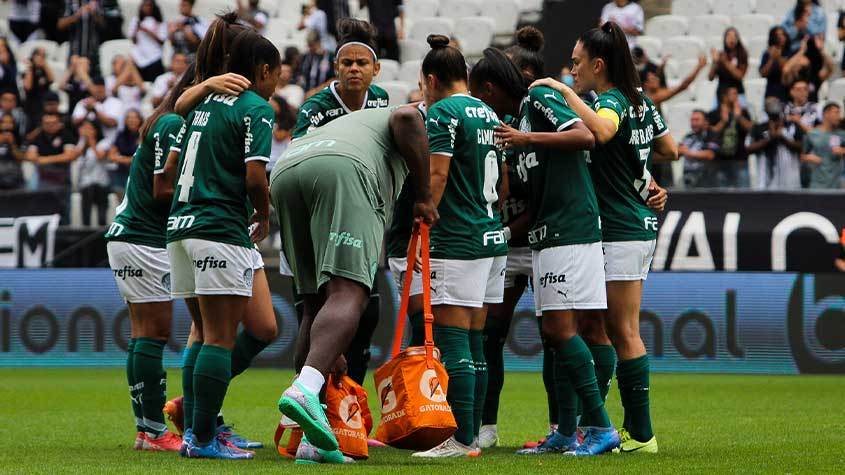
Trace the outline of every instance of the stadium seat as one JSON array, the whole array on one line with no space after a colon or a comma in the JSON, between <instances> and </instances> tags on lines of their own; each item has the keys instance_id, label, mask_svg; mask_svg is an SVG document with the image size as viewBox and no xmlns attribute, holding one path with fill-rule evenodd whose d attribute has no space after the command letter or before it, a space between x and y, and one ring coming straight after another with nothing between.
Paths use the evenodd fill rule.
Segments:
<instances>
[{"instance_id":1,"label":"stadium seat","mask_svg":"<svg viewBox=\"0 0 845 475\"><path fill-rule=\"evenodd\" d=\"M759 71L760 63L760 59L753 57L749 57L748 62L748 67L745 79L757 79L761 77Z\"/></svg>"},{"instance_id":2,"label":"stadium seat","mask_svg":"<svg viewBox=\"0 0 845 475\"><path fill-rule=\"evenodd\" d=\"M690 18L689 23L688 35L702 37L721 36L731 23L730 18L724 15L717 14L707 15L697 16Z\"/></svg>"},{"instance_id":3,"label":"stadium seat","mask_svg":"<svg viewBox=\"0 0 845 475\"><path fill-rule=\"evenodd\" d=\"M481 10L482 8L480 0L442 0L439 11L439 17L456 19L466 17L477 16L481 14Z\"/></svg>"},{"instance_id":4,"label":"stadium seat","mask_svg":"<svg viewBox=\"0 0 845 475\"><path fill-rule=\"evenodd\" d=\"M708 53L713 49L719 51L723 49L723 44L724 42L723 35L716 36L710 36L703 39L705 43L705 48Z\"/></svg>"},{"instance_id":5,"label":"stadium seat","mask_svg":"<svg viewBox=\"0 0 845 475\"><path fill-rule=\"evenodd\" d=\"M768 47L768 36L756 36L742 39L747 51L748 51L749 58L755 58L759 60L761 59L763 54Z\"/></svg>"},{"instance_id":6,"label":"stadium seat","mask_svg":"<svg viewBox=\"0 0 845 475\"><path fill-rule=\"evenodd\" d=\"M405 61L401 66L397 76L397 80L407 83L416 84L419 82L421 64L422 60Z\"/></svg>"},{"instance_id":7,"label":"stadium seat","mask_svg":"<svg viewBox=\"0 0 845 475\"><path fill-rule=\"evenodd\" d=\"M425 41L409 40L400 40L400 58L402 63L409 61L421 60L429 50L430 48Z\"/></svg>"},{"instance_id":8,"label":"stadium seat","mask_svg":"<svg viewBox=\"0 0 845 475\"><path fill-rule=\"evenodd\" d=\"M742 38L746 38L762 36L768 36L769 30L775 23L775 19L771 15L761 14L749 14L735 17L733 23L733 24L739 31Z\"/></svg>"},{"instance_id":9,"label":"stadium seat","mask_svg":"<svg viewBox=\"0 0 845 475\"><path fill-rule=\"evenodd\" d=\"M482 13L493 18L495 22L495 34L500 35L511 35L516 29L519 19L519 4L517 0L485 0Z\"/></svg>"},{"instance_id":10,"label":"stadium seat","mask_svg":"<svg viewBox=\"0 0 845 475\"><path fill-rule=\"evenodd\" d=\"M637 45L643 49L646 55L654 61L660 58L663 43L661 39L644 35L637 38Z\"/></svg>"},{"instance_id":11,"label":"stadium seat","mask_svg":"<svg viewBox=\"0 0 845 475\"><path fill-rule=\"evenodd\" d=\"M755 0L713 0L712 7L714 12L732 17L753 13ZM763 4L769 0L762 0Z\"/></svg>"},{"instance_id":12,"label":"stadium seat","mask_svg":"<svg viewBox=\"0 0 845 475\"><path fill-rule=\"evenodd\" d=\"M752 114L753 117L756 113L759 117L759 113L763 108L766 84L767 80L762 78L758 78L750 79L746 78L743 83L745 88L745 95L749 105L748 109Z\"/></svg>"},{"instance_id":13,"label":"stadium seat","mask_svg":"<svg viewBox=\"0 0 845 475\"><path fill-rule=\"evenodd\" d=\"M391 105L397 105L406 104L408 101L408 96L412 89L408 83L401 81L388 81L379 83L379 86L383 88L387 92L389 97L389 101Z\"/></svg>"},{"instance_id":14,"label":"stadium seat","mask_svg":"<svg viewBox=\"0 0 845 475\"><path fill-rule=\"evenodd\" d=\"M36 48L43 48L45 51L47 59L52 61L67 60L67 57L62 58L59 46L56 42L48 40L31 40L20 44L14 51L16 60L19 62L23 62L29 59Z\"/></svg>"},{"instance_id":15,"label":"stadium seat","mask_svg":"<svg viewBox=\"0 0 845 475\"><path fill-rule=\"evenodd\" d=\"M797 2L794 0L759 0L756 5L755 12L759 14L767 14L771 15L779 22L784 19L788 11L793 10Z\"/></svg>"},{"instance_id":16,"label":"stadium seat","mask_svg":"<svg viewBox=\"0 0 845 475\"><path fill-rule=\"evenodd\" d=\"M478 57L482 55L484 49L490 45L494 34L495 26L494 18L486 17L467 17L461 18L456 21L453 34L459 43L465 56L474 57Z\"/></svg>"},{"instance_id":17,"label":"stadium seat","mask_svg":"<svg viewBox=\"0 0 845 475\"><path fill-rule=\"evenodd\" d=\"M717 81L710 81L705 77L703 72L691 87L696 89L695 94L696 102L698 103L699 107L707 111L713 109L715 104L716 99Z\"/></svg>"},{"instance_id":18,"label":"stadium seat","mask_svg":"<svg viewBox=\"0 0 845 475\"><path fill-rule=\"evenodd\" d=\"M840 78L829 82L829 89L827 93L827 100L841 104L845 98L845 78Z\"/></svg>"},{"instance_id":19,"label":"stadium seat","mask_svg":"<svg viewBox=\"0 0 845 475\"><path fill-rule=\"evenodd\" d=\"M541 11L543 6L543 0L519 0L520 8L520 12L534 12Z\"/></svg>"},{"instance_id":20,"label":"stadium seat","mask_svg":"<svg viewBox=\"0 0 845 475\"><path fill-rule=\"evenodd\" d=\"M237 9L237 4L228 0L203 0L195 2L193 10L194 14L204 19L210 23L216 15L230 10Z\"/></svg>"},{"instance_id":21,"label":"stadium seat","mask_svg":"<svg viewBox=\"0 0 845 475\"><path fill-rule=\"evenodd\" d=\"M454 23L451 19L439 17L430 17L428 18L420 18L415 20L410 30L409 39L420 41L426 44L426 39L429 34L438 34L451 35L453 30Z\"/></svg>"},{"instance_id":22,"label":"stadium seat","mask_svg":"<svg viewBox=\"0 0 845 475\"><path fill-rule=\"evenodd\" d=\"M292 19L283 17L277 18L271 18L268 21L265 30L265 37L278 47L282 44L288 43L291 31L296 29L296 24L292 22ZM300 49L303 45L299 45Z\"/></svg>"},{"instance_id":23,"label":"stadium seat","mask_svg":"<svg viewBox=\"0 0 845 475\"><path fill-rule=\"evenodd\" d=\"M377 78L377 82L392 81L396 79L398 75L400 66L398 62L394 60L388 59L382 59L379 61L380 65L380 72Z\"/></svg>"},{"instance_id":24,"label":"stadium seat","mask_svg":"<svg viewBox=\"0 0 845 475\"><path fill-rule=\"evenodd\" d=\"M692 16L707 15L712 12L711 0L673 0L671 6L671 11L673 15L685 16L692 17Z\"/></svg>"},{"instance_id":25,"label":"stadium seat","mask_svg":"<svg viewBox=\"0 0 845 475\"><path fill-rule=\"evenodd\" d=\"M818 93L818 104L822 104L826 103L829 99L831 81L825 81L820 85Z\"/></svg>"},{"instance_id":26,"label":"stadium seat","mask_svg":"<svg viewBox=\"0 0 845 475\"><path fill-rule=\"evenodd\" d=\"M677 102L674 101L663 104L662 109L662 116L678 142L689 130L689 126L690 116L693 110L701 108L697 102Z\"/></svg>"},{"instance_id":27,"label":"stadium seat","mask_svg":"<svg viewBox=\"0 0 845 475\"><path fill-rule=\"evenodd\" d=\"M669 38L665 41L662 51L664 56L668 55L673 58L680 59L697 58L705 52L705 44L702 39L695 37L680 36Z\"/></svg>"},{"instance_id":28,"label":"stadium seat","mask_svg":"<svg viewBox=\"0 0 845 475\"><path fill-rule=\"evenodd\" d=\"M406 19L411 19L429 17L434 17L438 15L438 10L440 3L438 0L406 0L403 5L404 11L404 15Z\"/></svg>"},{"instance_id":29,"label":"stadium seat","mask_svg":"<svg viewBox=\"0 0 845 475\"><path fill-rule=\"evenodd\" d=\"M134 46L131 40L122 39L107 41L101 44L99 54L100 68L102 76L108 76L112 71L112 61L115 56L120 55L128 55Z\"/></svg>"},{"instance_id":30,"label":"stadium seat","mask_svg":"<svg viewBox=\"0 0 845 475\"><path fill-rule=\"evenodd\" d=\"M645 27L645 34L656 37L663 39L686 35L688 30L688 18L675 15L660 15L652 18L647 21Z\"/></svg>"},{"instance_id":31,"label":"stadium seat","mask_svg":"<svg viewBox=\"0 0 845 475\"><path fill-rule=\"evenodd\" d=\"M676 79L683 79L698 66L698 59L686 59L673 57L666 62L665 73L667 78ZM704 74L704 72L700 73L698 78L701 78Z\"/></svg>"},{"instance_id":32,"label":"stadium seat","mask_svg":"<svg viewBox=\"0 0 845 475\"><path fill-rule=\"evenodd\" d=\"M687 89L681 92L665 103L666 104L675 103L679 103L694 102L695 98L695 90L692 84ZM674 87L680 83L682 79L667 79L667 86L670 88Z\"/></svg>"}]
</instances>

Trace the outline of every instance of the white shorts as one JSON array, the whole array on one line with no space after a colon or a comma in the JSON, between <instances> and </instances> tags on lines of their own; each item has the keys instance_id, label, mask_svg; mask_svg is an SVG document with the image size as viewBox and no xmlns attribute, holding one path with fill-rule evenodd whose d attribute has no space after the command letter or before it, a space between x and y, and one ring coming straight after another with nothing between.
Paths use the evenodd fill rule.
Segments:
<instances>
[{"instance_id":1,"label":"white shorts","mask_svg":"<svg viewBox=\"0 0 845 475\"><path fill-rule=\"evenodd\" d=\"M172 276L171 283L171 293L174 298L191 298L200 295L237 295L251 297L254 272L257 254L260 260L260 254L253 248L198 239L184 239L169 243L167 249L170 259Z\"/></svg>"},{"instance_id":2,"label":"white shorts","mask_svg":"<svg viewBox=\"0 0 845 475\"><path fill-rule=\"evenodd\" d=\"M605 281L625 281L646 280L654 254L656 244L656 240L648 241L630 241L606 242L602 244L604 255Z\"/></svg>"},{"instance_id":3,"label":"white shorts","mask_svg":"<svg viewBox=\"0 0 845 475\"><path fill-rule=\"evenodd\" d=\"M527 247L518 247L516 248L511 248L507 256L507 261L504 282L504 288L512 288L515 286L517 277L522 276L531 277L533 272L533 262L531 249Z\"/></svg>"},{"instance_id":4,"label":"white shorts","mask_svg":"<svg viewBox=\"0 0 845 475\"><path fill-rule=\"evenodd\" d=\"M257 248L253 247L251 251L252 259L252 266L253 270L258 270L264 268L264 263L263 258L260 252Z\"/></svg>"},{"instance_id":5,"label":"white shorts","mask_svg":"<svg viewBox=\"0 0 845 475\"><path fill-rule=\"evenodd\" d=\"M407 257L397 258L393 257L388 259L388 265L397 288L401 295L407 270ZM418 295L422 294L422 282L421 273L417 272L413 272L411 286L410 295Z\"/></svg>"},{"instance_id":6,"label":"white shorts","mask_svg":"<svg viewBox=\"0 0 845 475\"><path fill-rule=\"evenodd\" d=\"M543 311L606 309L607 305L601 242L567 245L533 251L533 285L536 315L541 316Z\"/></svg>"},{"instance_id":7,"label":"white shorts","mask_svg":"<svg viewBox=\"0 0 845 475\"><path fill-rule=\"evenodd\" d=\"M288 261L284 253L284 250L282 249L279 254L279 273L284 276L293 277L293 273Z\"/></svg>"},{"instance_id":8,"label":"white shorts","mask_svg":"<svg viewBox=\"0 0 845 475\"><path fill-rule=\"evenodd\" d=\"M135 303L163 302L172 300L170 289L171 283L170 263L166 249L147 246L118 241L109 241L107 245L107 252L111 269L120 292L126 302Z\"/></svg>"},{"instance_id":9,"label":"white shorts","mask_svg":"<svg viewBox=\"0 0 845 475\"><path fill-rule=\"evenodd\" d=\"M431 305L452 305L479 308L486 304L503 303L504 279L507 256L499 256L472 260L437 259L431 258ZM416 295L412 289L411 295ZM417 294L422 293L421 289Z\"/></svg>"}]
</instances>

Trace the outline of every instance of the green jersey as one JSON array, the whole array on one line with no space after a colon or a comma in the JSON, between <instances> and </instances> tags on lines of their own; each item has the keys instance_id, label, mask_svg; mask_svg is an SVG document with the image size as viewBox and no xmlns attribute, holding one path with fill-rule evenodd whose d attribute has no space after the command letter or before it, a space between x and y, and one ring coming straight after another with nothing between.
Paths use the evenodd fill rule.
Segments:
<instances>
[{"instance_id":1,"label":"green jersey","mask_svg":"<svg viewBox=\"0 0 845 475\"><path fill-rule=\"evenodd\" d=\"M407 250L412 232L414 218L413 213L416 200L416 193L410 178L406 178L399 196L397 199L391 219L389 228L386 234L385 242L386 254L388 258L402 258L407 257ZM420 103L417 107L424 121L427 116L426 108L424 103Z\"/></svg>"},{"instance_id":2,"label":"green jersey","mask_svg":"<svg viewBox=\"0 0 845 475\"><path fill-rule=\"evenodd\" d=\"M304 161L323 156L343 156L357 162L376 177L379 189L371 191L376 195L372 198L384 204L385 216L390 216L408 172L407 165L395 146L389 124L390 117L395 108L383 108L377 109L363 110L341 118L314 130L303 137L292 142L272 172L271 181L281 172L295 166Z\"/></svg>"},{"instance_id":3,"label":"green jersey","mask_svg":"<svg viewBox=\"0 0 845 475\"><path fill-rule=\"evenodd\" d=\"M530 199L526 185L520 177L518 172L519 158L519 152L512 150L508 150L503 152L505 164L507 165L507 172L509 187L509 193L507 198L501 208L502 220L503 226L508 226L517 219L529 212ZM513 248L518 247L525 247L529 245L527 234L526 236L514 237L508 242L509 247ZM512 127L519 128L520 117L514 117L509 115L503 118L503 121Z\"/></svg>"},{"instance_id":4,"label":"green jersey","mask_svg":"<svg viewBox=\"0 0 845 475\"><path fill-rule=\"evenodd\" d=\"M537 147L519 152L517 170L529 189L531 208L534 214L534 221L529 232L529 241L532 248L537 250L559 246L591 243L601 241L601 233L598 206L587 162L588 154L584 151L569 152L548 148ZM520 117L520 130L524 132L558 132L566 130L581 120L557 91L547 87L537 87L531 89L521 104Z\"/></svg>"},{"instance_id":5,"label":"green jersey","mask_svg":"<svg viewBox=\"0 0 845 475\"><path fill-rule=\"evenodd\" d=\"M183 123L182 117L174 113L168 113L159 118L143 139L133 156L123 200L117 208L113 223L109 227L105 235L106 241L121 241L163 249L166 245L166 227L169 211L169 203L158 203L153 196L153 175L163 172L168 151L175 142Z\"/></svg>"},{"instance_id":6,"label":"green jersey","mask_svg":"<svg viewBox=\"0 0 845 475\"><path fill-rule=\"evenodd\" d=\"M602 218L602 239L607 242L653 240L657 238L657 217L646 204L649 186L652 180L650 171L653 153L652 146L653 141L669 132L660 114L651 100L641 94L641 103L633 106L622 92L615 88L598 96L594 106L595 110L608 109L615 111L620 120L616 134L607 144L597 144L591 155L590 168Z\"/></svg>"},{"instance_id":7,"label":"green jersey","mask_svg":"<svg viewBox=\"0 0 845 475\"><path fill-rule=\"evenodd\" d=\"M265 162L269 161L275 113L269 103L250 89L239 96L212 93L189 114L180 132L177 144L171 149L179 153L179 175L175 188L167 229L167 241L171 242L189 238L194 238L248 247L252 247L248 231L249 220L254 210L248 197L245 184L246 162L257 160Z\"/></svg>"},{"instance_id":8,"label":"green jersey","mask_svg":"<svg viewBox=\"0 0 845 475\"><path fill-rule=\"evenodd\" d=\"M340 117L353 112L342 100L336 89L337 81L333 81L330 85L306 100L299 109L295 126L292 132L292 138L296 139L306 134L312 130L320 127ZM362 109L388 108L388 93L380 87L375 85L370 85L365 95Z\"/></svg>"},{"instance_id":9,"label":"green jersey","mask_svg":"<svg viewBox=\"0 0 845 475\"><path fill-rule=\"evenodd\" d=\"M445 190L438 206L440 221L432 228L430 242L431 256L435 258L469 260L506 255L508 250L502 229L501 217L497 205L502 155L494 141L494 127L500 124L494 111L480 100L465 94L456 94L436 102L428 111L426 123L431 154L451 156L449 172Z\"/></svg>"}]
</instances>

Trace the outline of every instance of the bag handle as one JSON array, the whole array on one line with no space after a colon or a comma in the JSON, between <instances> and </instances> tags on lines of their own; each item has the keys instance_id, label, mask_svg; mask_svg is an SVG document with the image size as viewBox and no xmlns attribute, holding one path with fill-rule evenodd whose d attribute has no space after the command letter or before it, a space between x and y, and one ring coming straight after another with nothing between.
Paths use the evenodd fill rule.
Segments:
<instances>
[{"instance_id":1,"label":"bag handle","mask_svg":"<svg viewBox=\"0 0 845 475\"><path fill-rule=\"evenodd\" d=\"M429 225L415 220L408 249L407 265L393 342L392 357L396 357L400 352L407 317L414 267L416 262L417 244L421 245L422 277L424 314L425 346L427 367L432 368L434 343L433 338L433 316L430 301L430 268Z\"/></svg>"}]
</instances>

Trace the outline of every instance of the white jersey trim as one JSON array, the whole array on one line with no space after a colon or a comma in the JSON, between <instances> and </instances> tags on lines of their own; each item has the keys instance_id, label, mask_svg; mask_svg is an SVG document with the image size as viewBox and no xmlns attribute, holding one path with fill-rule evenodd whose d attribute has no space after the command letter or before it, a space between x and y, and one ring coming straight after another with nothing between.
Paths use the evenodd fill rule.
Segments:
<instances>
[{"instance_id":1,"label":"white jersey trim","mask_svg":"<svg viewBox=\"0 0 845 475\"><path fill-rule=\"evenodd\" d=\"M562 131L568 128L575 123L580 122L582 122L582 118L576 117L559 126L557 129L558 132Z\"/></svg>"}]
</instances>

